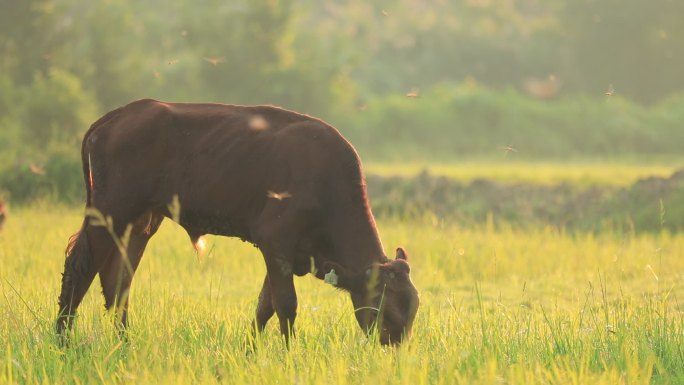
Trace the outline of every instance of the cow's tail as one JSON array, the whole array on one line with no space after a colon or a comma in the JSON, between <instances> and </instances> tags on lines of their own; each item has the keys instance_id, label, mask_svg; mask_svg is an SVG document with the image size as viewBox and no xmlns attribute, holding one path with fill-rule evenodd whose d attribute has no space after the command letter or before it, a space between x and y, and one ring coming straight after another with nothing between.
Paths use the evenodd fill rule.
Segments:
<instances>
[{"instance_id":1,"label":"cow's tail","mask_svg":"<svg viewBox=\"0 0 684 385\"><path fill-rule=\"evenodd\" d=\"M93 174L93 168L92 155L87 148L87 144L92 134L96 129L119 115L123 107L121 107L109 112L93 123L85 134L82 142L81 151L82 169L86 191L86 198L85 207L88 208L92 206L92 199L94 183ZM88 222L87 214L81 227L77 232L70 236L67 246L65 250L65 255L69 255L73 249L79 237L84 230Z\"/></svg>"}]
</instances>

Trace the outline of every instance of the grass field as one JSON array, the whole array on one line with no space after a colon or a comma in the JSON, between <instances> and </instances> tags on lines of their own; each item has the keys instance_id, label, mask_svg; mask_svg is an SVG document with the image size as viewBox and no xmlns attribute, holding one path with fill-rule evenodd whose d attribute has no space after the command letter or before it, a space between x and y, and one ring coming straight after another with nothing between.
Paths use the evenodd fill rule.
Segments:
<instances>
[{"instance_id":1,"label":"grass field","mask_svg":"<svg viewBox=\"0 0 684 385\"><path fill-rule=\"evenodd\" d=\"M531 183L548 185L562 183L569 183L582 186L593 185L616 186L622 187L627 186L642 178L654 176L667 177L680 168L684 167L684 162L678 159L667 162L652 163L606 162L593 162L579 163L570 161L565 163L557 162L518 162L513 155L506 161L478 161L458 163L452 163L416 162L404 164L399 169L395 163L369 162L365 165L366 173L384 176L395 176L410 177L425 171L434 175L443 176L460 181L467 182L480 178L503 183Z\"/></svg>"},{"instance_id":2,"label":"grass field","mask_svg":"<svg viewBox=\"0 0 684 385\"><path fill-rule=\"evenodd\" d=\"M167 220L150 244L135 279L132 291L130 340L125 343L117 339L110 316L105 313L97 280L81 307L71 348L62 350L54 344L53 327L66 238L80 225L82 210L41 204L13 210L0 238L0 384L369 384L684 384L684 257L684 234L567 234L551 228L519 230L485 225L472 229L426 220L415 223L379 220L379 227L387 251L401 244L410 252L413 279L420 292L421 302L411 342L397 349L370 344L356 324L349 296L308 276L296 280L300 302L296 341L286 350L273 319L253 350L247 346L247 333L265 270L260 254L249 245L230 239L209 236L209 252L198 259L184 232Z\"/></svg>"}]
</instances>

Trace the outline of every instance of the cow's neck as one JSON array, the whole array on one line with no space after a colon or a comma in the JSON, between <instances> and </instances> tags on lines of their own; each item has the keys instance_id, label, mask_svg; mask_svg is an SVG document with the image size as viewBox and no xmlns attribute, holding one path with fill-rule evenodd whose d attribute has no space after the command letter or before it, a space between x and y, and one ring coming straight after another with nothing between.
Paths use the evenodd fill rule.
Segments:
<instances>
[{"instance_id":1,"label":"cow's neck","mask_svg":"<svg viewBox=\"0 0 684 385\"><path fill-rule=\"evenodd\" d=\"M386 261L385 255L373 216L368 207L366 201L362 208L356 205L340 212L332 221L331 226L332 255L327 256L333 261L353 271L361 271L373 263L378 263Z\"/></svg>"}]
</instances>

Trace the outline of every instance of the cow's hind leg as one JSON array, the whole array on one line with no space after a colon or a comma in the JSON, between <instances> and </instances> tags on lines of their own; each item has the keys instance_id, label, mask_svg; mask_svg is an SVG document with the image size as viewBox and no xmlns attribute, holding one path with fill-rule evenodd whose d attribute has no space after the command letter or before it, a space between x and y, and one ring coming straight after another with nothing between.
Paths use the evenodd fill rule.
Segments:
<instances>
[{"instance_id":1,"label":"cow's hind leg","mask_svg":"<svg viewBox=\"0 0 684 385\"><path fill-rule=\"evenodd\" d=\"M164 217L159 214L148 212L139 218L133 226L125 256L117 251L104 265L100 270L99 274L105 300L105 306L108 310L114 308L116 313L117 328L122 337L127 326L128 294L133 277L149 240L157 231Z\"/></svg>"},{"instance_id":2,"label":"cow's hind leg","mask_svg":"<svg viewBox=\"0 0 684 385\"><path fill-rule=\"evenodd\" d=\"M85 218L82 228L69 242L62 281L62 287L59 299L59 313L56 325L56 329L62 343L66 342L65 331L71 328L76 311L96 275L115 253L117 249L113 236L121 237L130 223L136 220L143 211L139 206L129 204L132 201L125 196L117 196L117 200L112 200L102 193L97 200L93 199L91 207L99 211L103 217L107 218L106 225L89 216Z\"/></svg>"},{"instance_id":3,"label":"cow's hind leg","mask_svg":"<svg viewBox=\"0 0 684 385\"><path fill-rule=\"evenodd\" d=\"M115 245L106 229L101 227L96 227L90 224L87 217L81 229L71 240L67 249L61 291L59 298L59 313L56 325L56 330L59 336L64 337L64 332L71 328L76 311L97 273L115 249Z\"/></svg>"}]
</instances>

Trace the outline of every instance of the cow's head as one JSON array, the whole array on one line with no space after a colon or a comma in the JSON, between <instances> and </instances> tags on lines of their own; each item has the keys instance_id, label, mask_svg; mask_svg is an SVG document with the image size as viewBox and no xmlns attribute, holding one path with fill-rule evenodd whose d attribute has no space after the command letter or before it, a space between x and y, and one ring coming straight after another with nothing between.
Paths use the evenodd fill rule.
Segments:
<instances>
[{"instance_id":1,"label":"cow's head","mask_svg":"<svg viewBox=\"0 0 684 385\"><path fill-rule=\"evenodd\" d=\"M401 247L396 250L396 259L381 263L376 263L359 273L352 273L345 269L339 267L339 282L338 286L349 291L354 306L356 319L363 330L370 334L373 330L377 331L381 344L397 344L410 335L413 322L416 315L419 303L418 293L410 278L410 269L406 252Z\"/></svg>"}]
</instances>

